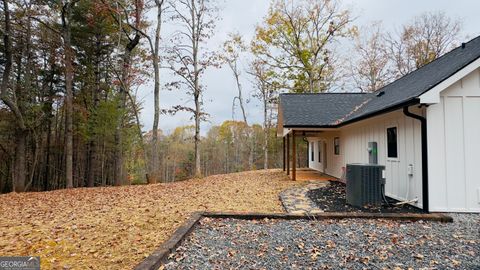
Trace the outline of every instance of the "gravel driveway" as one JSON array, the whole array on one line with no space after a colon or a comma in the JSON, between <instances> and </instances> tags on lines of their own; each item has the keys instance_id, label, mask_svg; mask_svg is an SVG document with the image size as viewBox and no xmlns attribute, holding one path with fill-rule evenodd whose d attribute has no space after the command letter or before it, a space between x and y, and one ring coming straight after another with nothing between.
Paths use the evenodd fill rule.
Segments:
<instances>
[{"instance_id":1,"label":"gravel driveway","mask_svg":"<svg viewBox=\"0 0 480 270\"><path fill-rule=\"evenodd\" d=\"M230 219L218 219L204 218L179 248L170 255L168 263L162 266L167 269L337 269L480 269L480 214L454 214L454 223L414 222L379 220L363 220L359 219L310 221L302 220L262 220L254 221Z\"/></svg>"}]
</instances>

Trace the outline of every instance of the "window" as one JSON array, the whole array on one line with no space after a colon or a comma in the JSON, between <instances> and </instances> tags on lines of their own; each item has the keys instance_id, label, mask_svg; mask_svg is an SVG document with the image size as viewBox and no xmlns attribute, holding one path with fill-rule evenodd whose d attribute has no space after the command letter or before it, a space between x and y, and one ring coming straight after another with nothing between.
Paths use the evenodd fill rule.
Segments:
<instances>
[{"instance_id":1,"label":"window","mask_svg":"<svg viewBox=\"0 0 480 270\"><path fill-rule=\"evenodd\" d=\"M314 161L314 143L312 142L310 143L311 153L311 161Z\"/></svg>"},{"instance_id":2,"label":"window","mask_svg":"<svg viewBox=\"0 0 480 270\"><path fill-rule=\"evenodd\" d=\"M387 157L390 158L398 158L397 143L397 127L390 127L392 128L387 128L387 153L388 151Z\"/></svg>"},{"instance_id":3,"label":"window","mask_svg":"<svg viewBox=\"0 0 480 270\"><path fill-rule=\"evenodd\" d=\"M321 151L322 149L321 144L323 143L320 141L318 141L318 162L321 163L322 161L322 151Z\"/></svg>"},{"instance_id":4,"label":"window","mask_svg":"<svg viewBox=\"0 0 480 270\"><path fill-rule=\"evenodd\" d=\"M336 155L340 155L340 139L339 137L335 137L334 140L334 154Z\"/></svg>"}]
</instances>

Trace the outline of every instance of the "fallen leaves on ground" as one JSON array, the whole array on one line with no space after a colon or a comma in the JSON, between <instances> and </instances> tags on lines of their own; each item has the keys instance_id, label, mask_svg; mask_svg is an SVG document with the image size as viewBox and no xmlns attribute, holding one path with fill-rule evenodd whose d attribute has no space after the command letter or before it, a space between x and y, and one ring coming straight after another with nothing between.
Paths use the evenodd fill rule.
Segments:
<instances>
[{"instance_id":1,"label":"fallen leaves on ground","mask_svg":"<svg viewBox=\"0 0 480 270\"><path fill-rule=\"evenodd\" d=\"M195 211L238 211L283 212L278 196L279 192L287 188L301 183L291 181L279 170L264 170L206 177L181 182L143 186L110 187L104 188L84 188L35 193L12 193L0 196L0 251L3 256L16 255L33 255L40 256L42 269L130 269L156 249L183 222Z\"/></svg>"}]
</instances>

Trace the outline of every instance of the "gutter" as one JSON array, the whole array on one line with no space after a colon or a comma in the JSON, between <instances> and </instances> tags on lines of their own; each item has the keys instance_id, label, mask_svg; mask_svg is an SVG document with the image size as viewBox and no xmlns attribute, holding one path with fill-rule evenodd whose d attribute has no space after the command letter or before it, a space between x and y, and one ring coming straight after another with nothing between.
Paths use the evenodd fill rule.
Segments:
<instances>
[{"instance_id":1,"label":"gutter","mask_svg":"<svg viewBox=\"0 0 480 270\"><path fill-rule=\"evenodd\" d=\"M403 112L405 116L413 118L421 122L421 137L422 159L422 190L423 210L429 213L428 182L428 158L427 135L427 120L425 117L415 114L411 113L408 106L403 107Z\"/></svg>"}]
</instances>

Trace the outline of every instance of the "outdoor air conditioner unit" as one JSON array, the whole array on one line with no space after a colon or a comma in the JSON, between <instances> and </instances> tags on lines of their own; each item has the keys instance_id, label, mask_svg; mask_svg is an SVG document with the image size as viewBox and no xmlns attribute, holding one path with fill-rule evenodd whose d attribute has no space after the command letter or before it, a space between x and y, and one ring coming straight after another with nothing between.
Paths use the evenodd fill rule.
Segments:
<instances>
[{"instance_id":1,"label":"outdoor air conditioner unit","mask_svg":"<svg viewBox=\"0 0 480 270\"><path fill-rule=\"evenodd\" d=\"M384 192L385 182L383 175L383 173L385 166L373 164L347 164L346 175L346 200L348 204L359 207L363 207L367 205L381 205Z\"/></svg>"}]
</instances>

